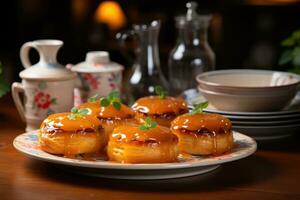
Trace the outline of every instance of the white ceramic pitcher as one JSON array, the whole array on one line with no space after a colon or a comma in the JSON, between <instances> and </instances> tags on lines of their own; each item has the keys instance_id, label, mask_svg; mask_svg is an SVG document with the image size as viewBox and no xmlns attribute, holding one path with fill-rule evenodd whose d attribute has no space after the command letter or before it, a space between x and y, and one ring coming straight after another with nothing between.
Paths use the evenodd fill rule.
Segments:
<instances>
[{"instance_id":1,"label":"white ceramic pitcher","mask_svg":"<svg viewBox=\"0 0 300 200\"><path fill-rule=\"evenodd\" d=\"M59 49L63 44L63 42L59 40L37 40L35 41L25 43L21 48L20 53L21 60L25 70L21 71L19 75L22 79L22 83L15 82L12 86L12 95L18 111L21 117L26 123L26 131L37 129L45 118L50 114L60 112L69 111L73 105L73 91L75 87L75 82L76 74L67 69L63 66L57 63L56 56ZM40 59L38 63L32 65L29 59L29 50L32 48L36 49L39 53Z\"/></svg>"}]
</instances>

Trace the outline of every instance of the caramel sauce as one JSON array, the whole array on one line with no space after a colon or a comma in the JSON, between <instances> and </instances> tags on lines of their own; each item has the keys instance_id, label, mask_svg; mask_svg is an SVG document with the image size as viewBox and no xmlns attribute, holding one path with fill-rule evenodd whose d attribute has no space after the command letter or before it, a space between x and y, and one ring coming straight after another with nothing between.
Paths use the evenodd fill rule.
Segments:
<instances>
[{"instance_id":1,"label":"caramel sauce","mask_svg":"<svg viewBox=\"0 0 300 200\"><path fill-rule=\"evenodd\" d=\"M158 114L171 113L175 113L176 115L186 113L188 110L186 102L183 99L171 97L167 97L164 99L162 99L158 96L151 96L147 97L144 97L137 100L132 107L133 110L143 113L152 114Z\"/></svg>"},{"instance_id":2,"label":"caramel sauce","mask_svg":"<svg viewBox=\"0 0 300 200\"><path fill-rule=\"evenodd\" d=\"M104 107L100 106L100 102L99 100L95 102L90 102L82 104L81 104L79 108L87 108L91 110L91 115L93 115L98 118L111 119L119 118L120 119L126 118L130 118L134 116L134 113L132 109L123 104L121 104L121 106L120 110L118 110L111 105L109 105L106 107Z\"/></svg>"},{"instance_id":3,"label":"caramel sauce","mask_svg":"<svg viewBox=\"0 0 300 200\"><path fill-rule=\"evenodd\" d=\"M100 112L99 110L98 118L113 118L111 119L118 118L122 119L126 118L129 118L134 116L134 113L132 109L123 104L122 103L120 110L118 110L111 105L110 105L106 107L100 107Z\"/></svg>"},{"instance_id":4,"label":"caramel sauce","mask_svg":"<svg viewBox=\"0 0 300 200\"><path fill-rule=\"evenodd\" d=\"M211 138L213 142L213 154L217 154L218 147L217 136L217 135L224 134L222 135L227 135L231 134L231 129L232 125L230 120L222 116L223 115L213 114L200 113L198 114L190 115L188 114L182 115L176 118L171 124L171 130L176 133L177 132L185 134L188 134L194 137L194 144L190 145L194 146L198 143L196 141L198 137L201 137L205 136ZM225 137L227 138L226 140L228 144L230 144L229 137ZM231 148L229 145L228 150Z\"/></svg>"},{"instance_id":5,"label":"caramel sauce","mask_svg":"<svg viewBox=\"0 0 300 200\"><path fill-rule=\"evenodd\" d=\"M90 109L91 111L90 115L94 115L92 116L97 117L100 111L100 100L98 100L94 102L89 102L81 104L79 107L79 109L86 108Z\"/></svg>"},{"instance_id":6,"label":"caramel sauce","mask_svg":"<svg viewBox=\"0 0 300 200\"><path fill-rule=\"evenodd\" d=\"M159 144L167 142L173 142L177 143L178 141L177 136L171 133L169 129L165 127L159 126L155 128L147 130L140 130L139 126L137 125L134 125L130 126L120 126L116 127L110 137L110 141L117 142L128 143L140 145L145 144Z\"/></svg>"},{"instance_id":7,"label":"caramel sauce","mask_svg":"<svg viewBox=\"0 0 300 200\"><path fill-rule=\"evenodd\" d=\"M184 129L192 131L197 131L202 129L206 129L210 132L217 132L215 133L222 132L226 132L231 131L231 129L232 125L230 120L226 118L221 115L215 114L200 113L198 114L190 115L188 114L177 117L172 123L172 129Z\"/></svg>"},{"instance_id":8,"label":"caramel sauce","mask_svg":"<svg viewBox=\"0 0 300 200\"><path fill-rule=\"evenodd\" d=\"M79 117L73 120L69 119L69 117L70 113L66 112L65 113L61 113L53 114L49 116L45 119L41 125L40 129L45 131L48 132L58 131L60 130L68 132L73 132L79 130L88 130L93 129L93 130L97 129L100 125L100 123L98 119L90 115L87 115Z\"/></svg>"}]
</instances>

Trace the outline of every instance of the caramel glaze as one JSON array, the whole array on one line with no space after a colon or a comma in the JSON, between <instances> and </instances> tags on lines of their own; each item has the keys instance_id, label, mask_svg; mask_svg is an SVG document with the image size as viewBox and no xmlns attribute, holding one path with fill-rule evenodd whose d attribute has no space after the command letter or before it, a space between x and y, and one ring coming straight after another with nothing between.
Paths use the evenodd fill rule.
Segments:
<instances>
[{"instance_id":1,"label":"caramel glaze","mask_svg":"<svg viewBox=\"0 0 300 200\"><path fill-rule=\"evenodd\" d=\"M79 117L73 120L71 120L67 117L71 114L66 112L67 113L61 113L53 114L49 116L45 119L41 125L39 133L39 139L42 149L50 153L57 154L62 154L67 157L73 158L77 154L81 152L94 153L98 153L104 141L104 137L102 131L102 127L98 119L90 115ZM81 149L81 140L93 140L92 146ZM78 142L78 148L74 150L74 141Z\"/></svg>"},{"instance_id":2,"label":"caramel glaze","mask_svg":"<svg viewBox=\"0 0 300 200\"><path fill-rule=\"evenodd\" d=\"M86 108L91 110L90 116L91 115L97 118L98 115L100 111L100 100L98 100L94 102L89 102L81 104L79 107L79 109Z\"/></svg>"},{"instance_id":3,"label":"caramel glaze","mask_svg":"<svg viewBox=\"0 0 300 200\"><path fill-rule=\"evenodd\" d=\"M171 127L172 129L176 130L180 130L184 133L213 133L211 132L220 133L224 133L231 132L232 125L230 120L226 118L221 115L215 114L209 114L202 113L198 114L190 115L188 114L182 115L178 117L172 122Z\"/></svg>"},{"instance_id":4,"label":"caramel glaze","mask_svg":"<svg viewBox=\"0 0 300 200\"><path fill-rule=\"evenodd\" d=\"M121 106L120 110L118 110L111 105L110 105L106 107L101 107L100 105L100 101L95 101L97 102L93 102L85 103L80 105L80 108L87 108L91 110L91 115L99 119L101 121L99 122L111 123L115 120L120 120L133 118L134 117L134 113L132 109L123 104L121 104Z\"/></svg>"},{"instance_id":5,"label":"caramel glaze","mask_svg":"<svg viewBox=\"0 0 300 200\"><path fill-rule=\"evenodd\" d=\"M167 97L164 99L162 99L158 96L148 96L150 97L145 97L138 99L132 107L134 111L151 115L158 117L163 114L166 114L163 117L177 116L184 113L188 112L187 104L186 103L183 99L171 97Z\"/></svg>"},{"instance_id":6,"label":"caramel glaze","mask_svg":"<svg viewBox=\"0 0 300 200\"><path fill-rule=\"evenodd\" d=\"M63 113L52 114L45 119L41 125L40 130L46 132L50 133L61 132L69 132L73 133L80 132L84 132L88 133L90 132L94 132L98 130L101 128L100 123L95 117L88 115L76 118L75 120L71 120L67 117L71 114L67 112Z\"/></svg>"},{"instance_id":7,"label":"caramel glaze","mask_svg":"<svg viewBox=\"0 0 300 200\"><path fill-rule=\"evenodd\" d=\"M231 145L230 137L226 137L232 134L232 125L230 120L222 116L223 115L213 114L200 113L192 115L186 114L179 116L174 120L173 120L171 124L171 128L172 132L176 134L179 137L185 137L185 135L189 135L189 136L194 138L195 142L197 139L210 138L213 140L213 154L217 154L218 149L218 145L217 138L223 134L227 139L228 146L228 150L232 149L230 143Z\"/></svg>"},{"instance_id":8,"label":"caramel glaze","mask_svg":"<svg viewBox=\"0 0 300 200\"><path fill-rule=\"evenodd\" d=\"M162 126L158 126L155 128L147 130L140 130L139 126L137 125L133 125L129 126L123 125L125 126L120 126L116 127L110 137L109 141L112 142L141 146L139 145L151 145L149 146L156 145L168 143L175 144L179 141L176 135L172 134L168 128Z\"/></svg>"}]
</instances>

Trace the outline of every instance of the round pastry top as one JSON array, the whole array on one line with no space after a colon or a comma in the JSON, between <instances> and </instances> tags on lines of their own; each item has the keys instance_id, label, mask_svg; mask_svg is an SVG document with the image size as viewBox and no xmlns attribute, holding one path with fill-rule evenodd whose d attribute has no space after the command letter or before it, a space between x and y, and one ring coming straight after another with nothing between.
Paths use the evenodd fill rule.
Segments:
<instances>
[{"instance_id":1,"label":"round pastry top","mask_svg":"<svg viewBox=\"0 0 300 200\"><path fill-rule=\"evenodd\" d=\"M105 118L116 118L114 119L121 118L119 119L132 118L134 115L134 113L132 109L127 106L123 104L121 104L121 108L119 110L114 107L114 106L110 104L106 107L100 107L100 111L99 112L98 117Z\"/></svg>"},{"instance_id":2,"label":"round pastry top","mask_svg":"<svg viewBox=\"0 0 300 200\"><path fill-rule=\"evenodd\" d=\"M64 113L59 113L50 115L45 119L41 125L40 129L46 131L46 132L50 132L54 131L58 129L65 131L72 131L90 129L97 129L100 124L99 119L95 118L90 115L81 116L74 119L69 119L69 115L72 113L66 112Z\"/></svg>"},{"instance_id":3,"label":"round pastry top","mask_svg":"<svg viewBox=\"0 0 300 200\"><path fill-rule=\"evenodd\" d=\"M232 126L231 121L221 115L217 114L199 113L200 114L189 115L191 114L186 114L179 116L172 121L171 125L171 129L184 129L194 131L199 130L204 128L209 130L210 131L218 132L221 128L225 131L230 131Z\"/></svg>"},{"instance_id":4,"label":"round pastry top","mask_svg":"<svg viewBox=\"0 0 300 200\"><path fill-rule=\"evenodd\" d=\"M110 136L110 141L117 142L121 142L135 144L149 144L169 142L178 142L178 140L177 136L171 133L170 129L162 126L157 126L153 128L146 130L140 130L139 125L132 125L128 126L124 125L123 126L119 126L115 128L113 132Z\"/></svg>"},{"instance_id":5,"label":"round pastry top","mask_svg":"<svg viewBox=\"0 0 300 200\"><path fill-rule=\"evenodd\" d=\"M100 111L100 100L98 100L94 102L89 102L81 104L79 107L79 109L86 108L90 109L91 110L91 114L89 114L94 116L97 117Z\"/></svg>"},{"instance_id":6,"label":"round pastry top","mask_svg":"<svg viewBox=\"0 0 300 200\"><path fill-rule=\"evenodd\" d=\"M88 108L92 110L91 115L102 118L118 118L122 119L127 118L132 118L134 115L134 113L132 109L123 104L121 104L121 106L120 110L117 110L113 105L109 105L106 107L102 107L100 104L100 100L93 102L84 103L79 106L79 108Z\"/></svg>"},{"instance_id":7,"label":"round pastry top","mask_svg":"<svg viewBox=\"0 0 300 200\"><path fill-rule=\"evenodd\" d=\"M187 104L184 100L179 98L169 97L169 96L164 99L162 99L158 96L150 96L148 97L144 97L137 100L132 107L134 111L138 111L143 113L154 114L173 113L182 113L182 111L188 112Z\"/></svg>"}]
</instances>

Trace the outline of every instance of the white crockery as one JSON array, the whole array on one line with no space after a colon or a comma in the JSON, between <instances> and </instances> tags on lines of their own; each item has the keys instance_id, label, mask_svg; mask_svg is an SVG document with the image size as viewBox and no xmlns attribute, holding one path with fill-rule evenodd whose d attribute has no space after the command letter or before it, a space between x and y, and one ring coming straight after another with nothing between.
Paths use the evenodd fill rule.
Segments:
<instances>
[{"instance_id":1,"label":"white crockery","mask_svg":"<svg viewBox=\"0 0 300 200\"><path fill-rule=\"evenodd\" d=\"M216 92L205 90L200 87L197 88L207 100L215 107L222 110L227 111L251 112L266 111L270 111L279 110L289 104L291 100L294 96L294 94L288 94L288 96L276 96L272 97L260 95L261 96L251 95L236 95L225 93Z\"/></svg>"},{"instance_id":2,"label":"white crockery","mask_svg":"<svg viewBox=\"0 0 300 200\"><path fill-rule=\"evenodd\" d=\"M220 71L215 71L203 73L197 76L196 79L198 83L198 89L211 104L218 109L227 111L242 112L253 112L276 111L280 110L287 106L295 96L300 82L300 76L292 73L262 70L218 70Z\"/></svg>"},{"instance_id":3,"label":"white crockery","mask_svg":"<svg viewBox=\"0 0 300 200\"><path fill-rule=\"evenodd\" d=\"M107 178L124 179L132 179L141 180L154 179L177 178L201 174L206 173L215 169L221 164L241 159L247 157L255 152L257 147L256 143L252 138L237 132L233 132L234 139L236 144L232 151L226 154L218 156L203 156L179 157L179 162L169 163L141 164L124 164L107 161L102 158L94 158L97 160L93 161L78 159L71 159L46 153L39 148L38 141L38 131L32 131L20 135L16 137L13 144L16 149L28 156L36 159L58 164L63 166L67 166L79 173Z\"/></svg>"},{"instance_id":4,"label":"white crockery","mask_svg":"<svg viewBox=\"0 0 300 200\"><path fill-rule=\"evenodd\" d=\"M77 73L79 79L78 84L79 82L78 90L80 94L76 98L82 102L86 101L86 98L97 94L100 96L107 96L110 92L114 90L120 92L121 92L122 76L123 66L115 62L110 61L109 53L105 51L93 51L86 54L86 60L73 66L71 70Z\"/></svg>"},{"instance_id":5,"label":"white crockery","mask_svg":"<svg viewBox=\"0 0 300 200\"><path fill-rule=\"evenodd\" d=\"M199 84L207 86L207 88L211 88L218 89L216 88L229 89L237 89L246 91L250 90L254 92L258 90L271 89L287 88L291 86L297 86L300 82L300 77L294 73L284 72L265 70L260 70L242 69L240 70L219 70L207 72L197 75L196 79ZM218 92L224 92L222 90Z\"/></svg>"},{"instance_id":6,"label":"white crockery","mask_svg":"<svg viewBox=\"0 0 300 200\"><path fill-rule=\"evenodd\" d=\"M12 84L12 95L18 111L23 121L26 121L26 131L34 130L38 128L43 120L50 114L58 112L62 112L70 110L73 105L73 92L75 85L76 74L67 69L63 66L57 63L56 56L59 49L63 44L63 42L59 40L35 40L37 41L28 42L23 45L20 51L20 55L22 63L25 69L19 74L22 79L22 83L16 82ZM38 51L40 58L39 62L33 65L30 63L29 56L29 51L32 47Z\"/></svg>"}]
</instances>

